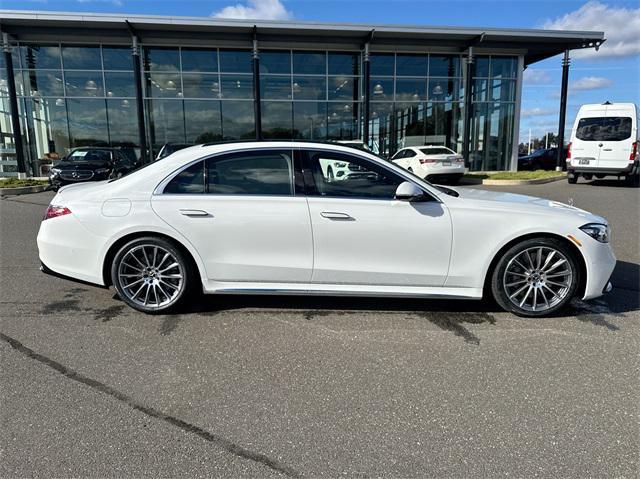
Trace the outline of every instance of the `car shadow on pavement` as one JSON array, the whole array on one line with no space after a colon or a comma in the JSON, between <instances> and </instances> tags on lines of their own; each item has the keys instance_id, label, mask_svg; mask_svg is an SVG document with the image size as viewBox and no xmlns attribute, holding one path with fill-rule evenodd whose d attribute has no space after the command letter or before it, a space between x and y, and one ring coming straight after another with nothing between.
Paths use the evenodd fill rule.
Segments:
<instances>
[{"instance_id":1,"label":"car shadow on pavement","mask_svg":"<svg viewBox=\"0 0 640 479\"><path fill-rule=\"evenodd\" d=\"M611 187L615 187L632 189L636 189L638 188L627 183L623 180L611 179L599 179L585 180L584 178L580 178L579 182L583 182L584 184L588 184L594 186Z\"/></svg>"}]
</instances>

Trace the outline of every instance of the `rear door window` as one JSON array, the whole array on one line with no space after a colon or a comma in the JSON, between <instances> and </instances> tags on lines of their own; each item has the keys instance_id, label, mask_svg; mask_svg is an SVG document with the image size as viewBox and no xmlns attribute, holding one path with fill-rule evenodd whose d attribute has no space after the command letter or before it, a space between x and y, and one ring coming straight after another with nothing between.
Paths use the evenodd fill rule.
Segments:
<instances>
[{"instance_id":1,"label":"rear door window","mask_svg":"<svg viewBox=\"0 0 640 479\"><path fill-rule=\"evenodd\" d=\"M576 131L576 138L583 141L622 141L630 138L632 127L632 119L629 117L594 117L590 118L580 118Z\"/></svg>"}]
</instances>

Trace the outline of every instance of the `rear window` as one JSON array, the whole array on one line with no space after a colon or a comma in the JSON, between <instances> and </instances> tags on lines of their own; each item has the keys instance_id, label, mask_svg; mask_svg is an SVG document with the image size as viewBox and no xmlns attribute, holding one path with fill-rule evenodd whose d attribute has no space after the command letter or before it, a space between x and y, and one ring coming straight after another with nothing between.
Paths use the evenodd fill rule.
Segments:
<instances>
[{"instance_id":1,"label":"rear window","mask_svg":"<svg viewBox=\"0 0 640 479\"><path fill-rule=\"evenodd\" d=\"M442 147L443 148L424 148L420 150L423 154L428 155L440 155L444 154L447 155L451 155L455 153L450 150Z\"/></svg>"},{"instance_id":2,"label":"rear window","mask_svg":"<svg viewBox=\"0 0 640 479\"><path fill-rule=\"evenodd\" d=\"M582 118L579 120L576 132L576 136L579 140L586 141L621 141L630 138L632 127L632 119L629 117L596 117L592 118Z\"/></svg>"}]
</instances>

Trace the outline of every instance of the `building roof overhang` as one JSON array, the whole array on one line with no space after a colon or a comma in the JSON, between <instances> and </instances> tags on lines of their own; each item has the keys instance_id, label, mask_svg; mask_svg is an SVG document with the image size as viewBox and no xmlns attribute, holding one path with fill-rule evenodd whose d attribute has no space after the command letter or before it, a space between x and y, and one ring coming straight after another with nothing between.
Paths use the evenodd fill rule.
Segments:
<instances>
[{"instance_id":1,"label":"building roof overhang","mask_svg":"<svg viewBox=\"0 0 640 479\"><path fill-rule=\"evenodd\" d=\"M449 27L288 21L240 20L194 17L174 17L147 15L76 13L0 10L0 28L18 41L92 41L127 43L130 37L129 24L144 43L151 44L224 42L228 44L250 45L256 26L259 42L276 47L294 43L303 47L321 44L357 48L375 31L371 45L372 51L395 48L411 50L449 49L464 52L472 45L479 51L523 53L526 65L554 56L568 50L599 47L605 40L603 32L461 27Z\"/></svg>"}]
</instances>

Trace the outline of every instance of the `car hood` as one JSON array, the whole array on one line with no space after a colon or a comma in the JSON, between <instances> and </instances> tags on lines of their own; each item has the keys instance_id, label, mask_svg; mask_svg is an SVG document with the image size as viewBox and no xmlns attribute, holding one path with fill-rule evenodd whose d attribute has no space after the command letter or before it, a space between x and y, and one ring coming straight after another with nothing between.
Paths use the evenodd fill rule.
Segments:
<instances>
[{"instance_id":1,"label":"car hood","mask_svg":"<svg viewBox=\"0 0 640 479\"><path fill-rule=\"evenodd\" d=\"M105 168L110 168L110 163L103 161L76 162L71 162L61 161L56 164L52 167L62 170L66 171L81 170L93 170Z\"/></svg>"},{"instance_id":2,"label":"car hood","mask_svg":"<svg viewBox=\"0 0 640 479\"><path fill-rule=\"evenodd\" d=\"M521 212L525 214L534 211L539 214L564 214L574 216L579 216L590 222L607 223L605 219L601 217L571 205L547 199L524 195L505 192L500 192L467 188L452 188L459 194L459 198L466 200L475 200L483 203L483 206L493 208L502 209L506 211Z\"/></svg>"}]
</instances>

